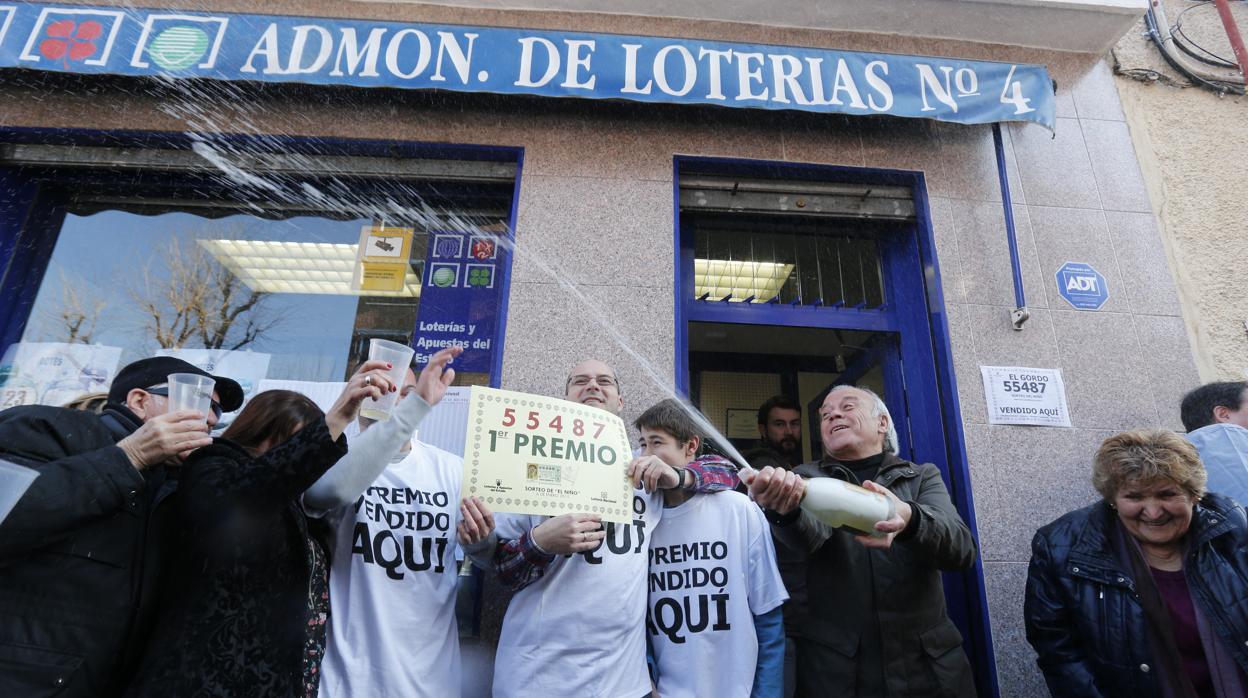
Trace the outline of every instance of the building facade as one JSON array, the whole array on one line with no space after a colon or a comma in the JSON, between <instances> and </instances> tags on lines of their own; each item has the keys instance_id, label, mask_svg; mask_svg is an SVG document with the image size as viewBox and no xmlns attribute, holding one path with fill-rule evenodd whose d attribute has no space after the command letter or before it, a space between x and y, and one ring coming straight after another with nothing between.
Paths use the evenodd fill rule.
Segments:
<instances>
[{"instance_id":1,"label":"building facade","mask_svg":"<svg viewBox=\"0 0 1248 698\"><path fill-rule=\"evenodd\" d=\"M343 21L614 35L1043 66L1055 82L1052 127L1025 121L967 123L862 113L401 89L326 83L180 79L189 45L196 61L211 51L212 31L166 37L151 59L169 64L169 76L137 77L84 67L108 37L106 21L84 31L88 15L52 14L47 24L70 20L53 34L0 36L40 62L0 68L0 263L4 269L0 335L8 347L79 344L116 365L157 349L226 351L258 380L339 381L371 337L488 341L460 381L556 396L576 360L598 356L618 369L628 420L674 389L689 395L729 439L748 439L753 410L773 393L786 392L810 407L834 384L852 382L877 388L898 418L904 456L936 463L981 546L975 571L946 578L951 613L961 626L983 695L1040 696L1047 693L1023 634L1022 601L1031 537L1038 526L1097 497L1090 484L1090 458L1102 439L1125 428L1179 427L1178 400L1234 349L1193 352L1183 300L1208 293L1199 283L1176 285L1172 268L1188 268L1159 227L1157 202L1141 169L1138 138L1105 53L1144 12L1143 1L1076 2L798 3L781 9L730 2L715 16L688 17L641 0L601 13L580 3L432 3L278 0L260 11L292 19L277 45L244 50L251 68L296 74L318 62L309 29L296 53L297 26ZM1000 424L990 412L983 367L1058 370L1065 403L1054 426ZM375 294L361 288L360 229L407 228L411 252L397 289ZM8 401L42 401L94 386L87 377L57 388L21 387L9 367ZM258 11L252 3L217 0L205 3L161 2L161 10L239 16ZM451 76L460 55L439 46L425 68ZM98 1L47 5L53 9L136 13ZM570 52L559 69L559 82L583 81ZM816 419L807 421L805 453L817 456ZM479 633L486 656L492 633L488 601ZM348 59L369 62L361 43Z\"/></svg>"}]
</instances>

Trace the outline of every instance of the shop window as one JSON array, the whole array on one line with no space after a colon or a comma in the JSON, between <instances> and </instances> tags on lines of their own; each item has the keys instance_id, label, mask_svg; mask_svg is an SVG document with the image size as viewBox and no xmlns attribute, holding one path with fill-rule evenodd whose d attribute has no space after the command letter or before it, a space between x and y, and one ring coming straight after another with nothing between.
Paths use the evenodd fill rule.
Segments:
<instances>
[{"instance_id":1,"label":"shop window","mask_svg":"<svg viewBox=\"0 0 1248 698\"><path fill-rule=\"evenodd\" d=\"M62 405L86 393L104 390L119 367L143 357L167 352L239 379L250 396L266 380L341 382L366 355L371 337L405 342L455 339L452 332L418 331L418 326L471 324L484 349L458 365L457 385L492 384L509 254L498 242L507 236L515 169L480 178L481 163L469 163L473 177L455 178L454 162L442 161L426 169L442 175L443 181L411 177L343 175L353 158L332 158L333 177L291 174L293 167L255 187L237 186L211 174L164 171L138 150L130 162L115 159L96 168L43 166L24 170L42 184L19 240L32 281L17 315L23 326L0 360L0 408L23 404ZM393 290L372 290L361 284L363 232L380 227L400 229L412 237L399 271L391 274ZM417 348L418 358L437 350L432 344ZM314 171L315 159L307 158L301 168ZM404 168L416 161L392 159ZM376 170L378 158L362 161Z\"/></svg>"}]
</instances>

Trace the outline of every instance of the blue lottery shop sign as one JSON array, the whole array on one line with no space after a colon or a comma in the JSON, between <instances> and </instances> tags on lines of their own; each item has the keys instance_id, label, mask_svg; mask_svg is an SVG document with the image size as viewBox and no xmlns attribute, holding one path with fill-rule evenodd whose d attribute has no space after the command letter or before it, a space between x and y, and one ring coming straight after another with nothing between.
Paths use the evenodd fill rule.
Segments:
<instances>
[{"instance_id":1,"label":"blue lottery shop sign","mask_svg":"<svg viewBox=\"0 0 1248 698\"><path fill-rule=\"evenodd\" d=\"M1077 310L1099 310L1109 298L1105 277L1091 266L1083 263L1067 262L1055 273L1059 294Z\"/></svg>"},{"instance_id":2,"label":"blue lottery shop sign","mask_svg":"<svg viewBox=\"0 0 1248 698\"><path fill-rule=\"evenodd\" d=\"M0 67L58 72L356 86L621 100L864 115L887 115L974 124L1008 121L1033 122L1054 129L1054 84L1043 66L766 45L633 36L249 14L185 12L140 8L0 2Z\"/></svg>"}]
</instances>

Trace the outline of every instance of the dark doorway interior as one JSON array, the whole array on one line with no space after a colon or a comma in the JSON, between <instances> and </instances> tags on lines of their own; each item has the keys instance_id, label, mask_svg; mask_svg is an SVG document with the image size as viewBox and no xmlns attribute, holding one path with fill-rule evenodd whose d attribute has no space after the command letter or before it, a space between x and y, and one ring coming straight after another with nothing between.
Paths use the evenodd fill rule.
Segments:
<instances>
[{"instance_id":1,"label":"dark doorway interior","mask_svg":"<svg viewBox=\"0 0 1248 698\"><path fill-rule=\"evenodd\" d=\"M819 408L829 389L838 384L852 384L872 389L891 405L904 403L899 396L889 396L890 361L895 361L895 335L884 332L770 325L690 322L688 339L691 398L722 433L742 452L758 447L757 410L767 398L783 393L802 405L802 461L818 459L822 454L819 438ZM900 431L906 423L904 415L893 414Z\"/></svg>"}]
</instances>

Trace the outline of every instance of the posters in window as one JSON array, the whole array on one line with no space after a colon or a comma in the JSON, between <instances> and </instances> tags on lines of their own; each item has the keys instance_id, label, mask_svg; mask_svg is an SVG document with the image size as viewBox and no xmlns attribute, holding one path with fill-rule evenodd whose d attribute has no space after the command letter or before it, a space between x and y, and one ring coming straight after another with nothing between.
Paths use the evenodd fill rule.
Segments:
<instances>
[{"instance_id":1,"label":"posters in window","mask_svg":"<svg viewBox=\"0 0 1248 698\"><path fill-rule=\"evenodd\" d=\"M122 352L120 347L54 342L24 342L11 345L0 362L0 409L21 405L35 404L60 406L86 394L106 392L116 373Z\"/></svg>"},{"instance_id":2,"label":"posters in window","mask_svg":"<svg viewBox=\"0 0 1248 698\"><path fill-rule=\"evenodd\" d=\"M159 349L157 355L177 357L209 373L230 378L238 382L244 393L244 405L257 393L261 382L266 377L271 356L267 353L234 350L191 348Z\"/></svg>"},{"instance_id":3,"label":"posters in window","mask_svg":"<svg viewBox=\"0 0 1248 698\"><path fill-rule=\"evenodd\" d=\"M424 443L462 457L468 421L468 400L470 391L469 387L450 387L439 403L433 407L420 424L415 438ZM324 411L328 411L340 395L346 384L342 382L321 382L267 379L262 381L257 392L276 389L291 390L309 397ZM358 422L353 422L345 431L348 441L359 433Z\"/></svg>"},{"instance_id":4,"label":"posters in window","mask_svg":"<svg viewBox=\"0 0 1248 698\"><path fill-rule=\"evenodd\" d=\"M498 341L499 310L503 303L501 269L507 251L500 246L504 236L496 232L434 231L431 235L422 284L417 326L411 341L415 351L414 364L423 367L437 351L450 346L462 346L465 352L453 362L457 372L489 373L493 368Z\"/></svg>"}]
</instances>

